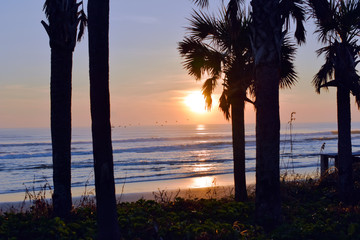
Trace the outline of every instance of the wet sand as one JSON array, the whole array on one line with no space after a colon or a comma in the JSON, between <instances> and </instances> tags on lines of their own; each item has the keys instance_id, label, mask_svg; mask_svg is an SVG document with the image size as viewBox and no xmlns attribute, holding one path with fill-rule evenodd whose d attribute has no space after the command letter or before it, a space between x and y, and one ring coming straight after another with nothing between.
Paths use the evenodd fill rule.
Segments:
<instances>
[{"instance_id":1,"label":"wet sand","mask_svg":"<svg viewBox=\"0 0 360 240\"><path fill-rule=\"evenodd\" d=\"M198 177L159 181L153 181L137 183L127 183L120 185L116 185L117 202L133 202L143 198L147 200L158 200L161 198L171 200L177 197L197 199L206 198L216 198L227 197L234 194L233 183L233 174L225 174L221 175ZM17 211L23 206L23 210L27 208L31 205L29 200L26 200L24 204L25 193L17 193L13 194L6 194L0 195L0 208L2 211L6 211L12 208ZM95 191L93 186L86 188L86 195L85 192L85 187L72 188L73 200L74 207L75 206L79 205L81 196L85 195L91 197L95 197ZM247 184L252 186L255 182L255 173L247 173ZM48 193L46 198L50 200L50 193Z\"/></svg>"}]
</instances>

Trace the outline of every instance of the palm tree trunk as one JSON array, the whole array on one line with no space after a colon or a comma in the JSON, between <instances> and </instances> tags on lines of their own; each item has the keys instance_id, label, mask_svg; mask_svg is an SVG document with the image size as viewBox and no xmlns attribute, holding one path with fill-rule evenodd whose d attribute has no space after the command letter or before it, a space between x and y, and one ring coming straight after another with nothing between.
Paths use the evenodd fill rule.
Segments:
<instances>
[{"instance_id":1,"label":"palm tree trunk","mask_svg":"<svg viewBox=\"0 0 360 240\"><path fill-rule=\"evenodd\" d=\"M280 62L282 38L282 34L281 30L282 26L279 11L279 0L252 0L253 14L252 42L255 58L255 80L256 102L256 214L258 222L266 228L271 228L275 226L280 222L281 216L280 181L279 158L280 130L279 103Z\"/></svg>"},{"instance_id":2,"label":"palm tree trunk","mask_svg":"<svg viewBox=\"0 0 360 240\"><path fill-rule=\"evenodd\" d=\"M351 202L354 188L353 182L352 169L352 155L351 132L351 123L350 100L350 94L349 90L341 86L337 86L337 102L338 110L337 114L338 120L338 162L339 184L339 192L342 200L348 203Z\"/></svg>"},{"instance_id":3,"label":"palm tree trunk","mask_svg":"<svg viewBox=\"0 0 360 240\"><path fill-rule=\"evenodd\" d=\"M113 162L111 135L110 112L109 79L109 44L108 40L109 32L109 0L88 0L88 18L90 73L90 89L91 107L92 127L93 149L94 158L95 180L97 211L98 233L98 239L120 239L120 235L119 226L117 220Z\"/></svg>"},{"instance_id":4,"label":"palm tree trunk","mask_svg":"<svg viewBox=\"0 0 360 240\"><path fill-rule=\"evenodd\" d=\"M65 218L69 216L72 207L71 190L71 85L72 63L72 51L62 49L52 48L51 51L51 128L52 144L53 166L53 174L54 190L53 197L54 215Z\"/></svg>"},{"instance_id":5,"label":"palm tree trunk","mask_svg":"<svg viewBox=\"0 0 360 240\"><path fill-rule=\"evenodd\" d=\"M235 197L235 201L246 201L247 199L246 179L245 170L246 170L245 163L245 134L244 123L245 125L244 118L244 101L239 97L234 97L232 100L231 107L232 129L233 150L234 166L234 175Z\"/></svg>"},{"instance_id":6,"label":"palm tree trunk","mask_svg":"<svg viewBox=\"0 0 360 240\"><path fill-rule=\"evenodd\" d=\"M256 79L260 79L258 84L257 82L256 105L257 110L256 115L256 214L260 224L270 228L280 222L281 214L280 183L279 155L280 133L279 104L279 93L278 84L273 84L275 76L279 74L276 67L261 66L256 69Z\"/></svg>"}]
</instances>

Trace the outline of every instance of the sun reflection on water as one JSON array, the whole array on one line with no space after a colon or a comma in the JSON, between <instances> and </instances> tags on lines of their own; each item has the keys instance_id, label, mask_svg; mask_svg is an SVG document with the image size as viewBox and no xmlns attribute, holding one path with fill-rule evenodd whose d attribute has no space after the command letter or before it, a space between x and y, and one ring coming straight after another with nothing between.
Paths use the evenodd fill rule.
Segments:
<instances>
[{"instance_id":1,"label":"sun reflection on water","mask_svg":"<svg viewBox=\"0 0 360 240\"><path fill-rule=\"evenodd\" d=\"M207 130L205 125L201 124L199 124L197 125L195 131L196 129L196 134L199 135L205 135L207 134L206 130Z\"/></svg>"},{"instance_id":2,"label":"sun reflection on water","mask_svg":"<svg viewBox=\"0 0 360 240\"><path fill-rule=\"evenodd\" d=\"M196 157L197 161L206 161L208 158L209 160L210 152L206 150L201 150L199 151L194 151L194 157Z\"/></svg>"},{"instance_id":3,"label":"sun reflection on water","mask_svg":"<svg viewBox=\"0 0 360 240\"><path fill-rule=\"evenodd\" d=\"M196 130L199 131L204 131L205 129L205 125L201 124L199 124L196 126Z\"/></svg>"},{"instance_id":4,"label":"sun reflection on water","mask_svg":"<svg viewBox=\"0 0 360 240\"><path fill-rule=\"evenodd\" d=\"M194 172L202 172L207 171L211 169L212 165L208 164L197 164L199 165L195 165L193 169Z\"/></svg>"},{"instance_id":5,"label":"sun reflection on water","mask_svg":"<svg viewBox=\"0 0 360 240\"><path fill-rule=\"evenodd\" d=\"M191 166L191 170L195 173L198 173L205 174L210 171L214 168L214 164L204 163L200 163L206 161L209 157L210 153L209 151L204 149L205 150L194 151L195 156L199 162L199 164L193 164L195 165ZM198 177L191 179L190 189L191 188L203 188L210 187L214 186L215 182L215 177L205 176L203 177ZM205 125L203 124L197 124L195 130L196 130L196 134L200 135L204 135L207 134L206 130L207 130ZM197 142L205 143L208 142L207 139L202 139L198 141Z\"/></svg>"}]
</instances>

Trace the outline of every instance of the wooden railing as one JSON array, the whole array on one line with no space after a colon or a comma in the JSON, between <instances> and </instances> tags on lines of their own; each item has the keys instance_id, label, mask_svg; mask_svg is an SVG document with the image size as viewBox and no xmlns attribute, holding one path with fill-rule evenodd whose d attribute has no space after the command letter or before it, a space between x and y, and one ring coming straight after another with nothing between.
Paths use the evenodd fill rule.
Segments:
<instances>
[{"instance_id":1,"label":"wooden railing","mask_svg":"<svg viewBox=\"0 0 360 240\"><path fill-rule=\"evenodd\" d=\"M320 154L320 167L321 175L323 175L329 168L329 158L335 159L334 160L335 169L336 168L338 168L338 154L336 153L331 153L327 154ZM360 162L360 153L354 153L352 155L354 163L355 162Z\"/></svg>"}]
</instances>

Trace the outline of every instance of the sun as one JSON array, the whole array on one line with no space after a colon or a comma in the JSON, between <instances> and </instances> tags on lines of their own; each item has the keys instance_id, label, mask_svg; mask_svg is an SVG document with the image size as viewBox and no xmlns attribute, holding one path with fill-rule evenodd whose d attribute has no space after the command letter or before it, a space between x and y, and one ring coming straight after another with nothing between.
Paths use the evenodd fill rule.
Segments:
<instances>
[{"instance_id":1,"label":"sun","mask_svg":"<svg viewBox=\"0 0 360 240\"><path fill-rule=\"evenodd\" d=\"M192 91L184 98L184 102L190 109L193 112L201 114L202 113L206 113L205 102L205 100L203 96L200 91Z\"/></svg>"}]
</instances>

